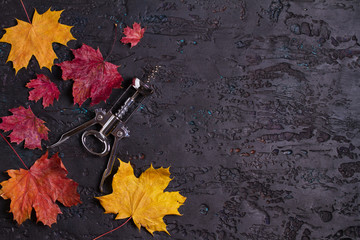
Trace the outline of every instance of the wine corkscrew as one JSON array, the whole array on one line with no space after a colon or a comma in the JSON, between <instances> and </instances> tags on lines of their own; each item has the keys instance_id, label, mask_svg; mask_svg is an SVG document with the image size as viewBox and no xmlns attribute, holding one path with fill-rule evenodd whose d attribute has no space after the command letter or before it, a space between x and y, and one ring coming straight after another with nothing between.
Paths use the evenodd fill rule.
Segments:
<instances>
[{"instance_id":1,"label":"wine corkscrew","mask_svg":"<svg viewBox=\"0 0 360 240\"><path fill-rule=\"evenodd\" d=\"M119 141L124 138L130 136L130 132L126 126L127 122L136 111L146 96L152 94L153 90L148 84L143 82L139 78L134 78L131 84L108 111L100 108L95 110L95 117L79 126L63 134L60 140L47 148L53 148L63 143L72 136L84 131L81 138L82 144L89 153L100 156L105 156L111 151L107 166L103 174L100 184L100 191L104 193L104 180L110 175L116 158L116 154L119 149ZM91 140L95 140L101 143L103 147L100 151L93 149ZM88 128L96 124L102 125L99 131L91 129L92 130L85 130ZM111 147L109 139L110 134L114 136L113 146Z\"/></svg>"}]
</instances>

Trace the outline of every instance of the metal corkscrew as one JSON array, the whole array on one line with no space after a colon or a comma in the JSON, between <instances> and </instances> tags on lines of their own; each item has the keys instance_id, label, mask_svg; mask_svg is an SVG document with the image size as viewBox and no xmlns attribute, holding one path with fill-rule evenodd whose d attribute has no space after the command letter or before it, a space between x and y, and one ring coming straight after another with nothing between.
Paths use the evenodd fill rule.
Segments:
<instances>
[{"instance_id":1,"label":"metal corkscrew","mask_svg":"<svg viewBox=\"0 0 360 240\"><path fill-rule=\"evenodd\" d=\"M81 137L82 143L86 150L92 154L100 156L105 156L111 151L107 166L101 179L100 186L100 191L104 193L104 181L111 173L119 147L119 140L130 136L130 132L125 125L130 118L139 106L146 96L150 95L153 91L151 87L137 78L134 78L132 83L108 111L101 109L95 109L95 117L79 126L63 134L59 141L48 147L51 148L58 146L74 135L96 124L100 124L102 127L99 131L93 130L88 130L83 133ZM95 139L103 144L102 151L96 151L91 148L89 143L91 139ZM114 136L114 140L112 149L108 138L110 134Z\"/></svg>"}]
</instances>

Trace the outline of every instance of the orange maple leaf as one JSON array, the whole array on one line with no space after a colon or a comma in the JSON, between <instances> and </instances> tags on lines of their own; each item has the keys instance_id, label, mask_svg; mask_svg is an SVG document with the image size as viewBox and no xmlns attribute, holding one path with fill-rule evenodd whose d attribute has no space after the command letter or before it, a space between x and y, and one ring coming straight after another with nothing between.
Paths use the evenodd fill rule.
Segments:
<instances>
[{"instance_id":1,"label":"orange maple leaf","mask_svg":"<svg viewBox=\"0 0 360 240\"><path fill-rule=\"evenodd\" d=\"M143 173L139 178L135 177L131 164L120 161L120 166L117 172L114 176L112 185L113 189L113 193L101 197L97 197L104 208L106 213L113 213L117 214L116 219L120 219L132 217L136 226L140 229L141 226L145 227L152 235L154 231L164 231L169 234L164 223L163 218L166 215L181 215L177 209L185 202L186 198L178 192L164 192L164 190L168 185L171 180L170 175L169 168L162 168L154 169L152 166Z\"/></svg>"},{"instance_id":2,"label":"orange maple leaf","mask_svg":"<svg viewBox=\"0 0 360 240\"><path fill-rule=\"evenodd\" d=\"M31 23L16 19L18 24L19 25L4 29L7 31L0 40L0 42L5 42L12 45L7 61L12 61L15 69L16 73L22 68L27 66L33 54L39 63L40 68L45 67L51 70L54 61L57 57L53 50L52 43L55 42L66 45L68 41L75 39L70 32L71 26L63 25L58 22L62 11L53 11L49 10L43 14L38 14L36 9Z\"/></svg>"},{"instance_id":3,"label":"orange maple leaf","mask_svg":"<svg viewBox=\"0 0 360 240\"><path fill-rule=\"evenodd\" d=\"M9 180L1 182L0 196L6 199L11 199L10 210L13 214L15 220L20 224L31 217L32 208L36 210L37 221L40 221L49 226L56 222L57 215L62 212L55 201L61 202L64 206L69 207L81 203L80 196L76 191L78 184L72 180L66 177L67 173L68 173L57 153L50 158L48 158L48 151L43 156L38 159L29 170L19 169L21 170L8 170L7 172L11 178Z\"/></svg>"},{"instance_id":4,"label":"orange maple leaf","mask_svg":"<svg viewBox=\"0 0 360 240\"><path fill-rule=\"evenodd\" d=\"M142 38L144 34L145 30L145 28L141 28L140 24L135 22L133 24L133 28L132 30L129 26L125 28L123 32L126 36L121 39L121 42L125 44L130 43L131 43L131 48L137 45Z\"/></svg>"}]
</instances>

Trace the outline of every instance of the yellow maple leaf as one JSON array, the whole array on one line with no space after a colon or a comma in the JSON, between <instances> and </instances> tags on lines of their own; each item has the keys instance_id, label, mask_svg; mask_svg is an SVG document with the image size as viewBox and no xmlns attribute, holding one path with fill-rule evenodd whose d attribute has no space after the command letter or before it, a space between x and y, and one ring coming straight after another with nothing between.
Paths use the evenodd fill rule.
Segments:
<instances>
[{"instance_id":1,"label":"yellow maple leaf","mask_svg":"<svg viewBox=\"0 0 360 240\"><path fill-rule=\"evenodd\" d=\"M166 215L182 215L178 212L178 208L185 202L186 198L178 192L164 192L164 190L168 185L171 180L170 175L169 168L162 168L154 169L152 166L142 173L139 178L135 177L131 164L123 162L119 158L120 166L117 172L114 176L112 185L113 189L113 193L101 197L97 197L104 208L106 213L112 213L117 214L116 219L122 219L131 217L140 231L141 226L145 227L152 235L154 231L164 231L169 234L164 223L163 218Z\"/></svg>"},{"instance_id":2,"label":"yellow maple leaf","mask_svg":"<svg viewBox=\"0 0 360 240\"><path fill-rule=\"evenodd\" d=\"M53 11L49 10L41 15L35 10L35 12L31 23L16 19L18 24L9 28L5 28L6 32L0 40L0 42L5 42L12 45L7 61L12 61L16 72L22 68L27 66L33 54L39 63L40 68L45 67L51 70L54 61L57 57L53 50L52 43L55 42L65 45L71 40L75 40L70 31L72 27L58 23L60 16L63 11Z\"/></svg>"}]
</instances>

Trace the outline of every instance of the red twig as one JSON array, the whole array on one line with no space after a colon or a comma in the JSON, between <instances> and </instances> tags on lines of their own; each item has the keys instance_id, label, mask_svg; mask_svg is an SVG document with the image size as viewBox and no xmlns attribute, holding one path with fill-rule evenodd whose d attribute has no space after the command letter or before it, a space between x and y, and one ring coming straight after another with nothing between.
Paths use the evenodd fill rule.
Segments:
<instances>
[{"instance_id":1,"label":"red twig","mask_svg":"<svg viewBox=\"0 0 360 240\"><path fill-rule=\"evenodd\" d=\"M11 145L5 137L0 133L0 134L2 137L8 144L20 160L23 164L28 171L29 169L21 158L16 151Z\"/></svg>"},{"instance_id":2,"label":"red twig","mask_svg":"<svg viewBox=\"0 0 360 240\"><path fill-rule=\"evenodd\" d=\"M30 24L32 23L29 17L28 13L22 0L20 0L20 1L27 16L28 20Z\"/></svg>"},{"instance_id":3,"label":"red twig","mask_svg":"<svg viewBox=\"0 0 360 240\"><path fill-rule=\"evenodd\" d=\"M104 63L111 54L113 50L117 37L117 27L118 29L117 24L113 24L115 25L115 34L113 43L110 51L104 60Z\"/></svg>"},{"instance_id":4,"label":"red twig","mask_svg":"<svg viewBox=\"0 0 360 240\"><path fill-rule=\"evenodd\" d=\"M125 225L128 221L130 221L132 217L129 217L123 224L119 226L114 229L111 230L95 238L92 240L96 240L114 231L120 228Z\"/></svg>"}]
</instances>

